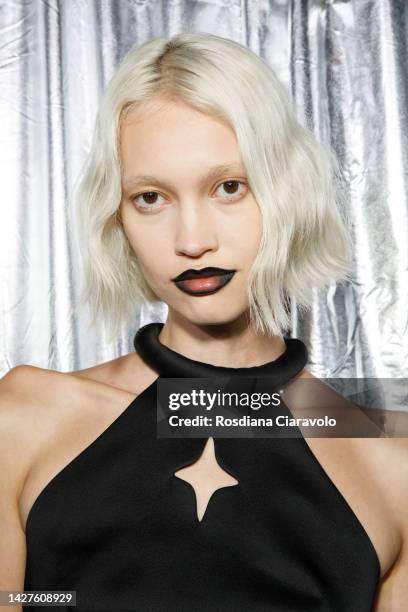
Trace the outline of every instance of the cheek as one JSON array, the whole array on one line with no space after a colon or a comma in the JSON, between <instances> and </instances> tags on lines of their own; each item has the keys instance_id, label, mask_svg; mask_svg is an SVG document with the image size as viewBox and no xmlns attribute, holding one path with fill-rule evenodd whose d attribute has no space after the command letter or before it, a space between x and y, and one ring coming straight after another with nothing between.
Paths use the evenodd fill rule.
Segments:
<instances>
[{"instance_id":1,"label":"cheek","mask_svg":"<svg viewBox=\"0 0 408 612\"><path fill-rule=\"evenodd\" d=\"M143 233L134 230L130 230L125 227L124 232L132 250L139 261L139 262L143 262L143 256L146 251L146 237Z\"/></svg>"},{"instance_id":2,"label":"cheek","mask_svg":"<svg viewBox=\"0 0 408 612\"><path fill-rule=\"evenodd\" d=\"M166 270L166 262L171 261L167 255L169 247L167 234L158 231L157 228L144 227L141 223L137 229L128 229L125 233L132 249L145 276L151 281L155 278L167 277Z\"/></svg>"},{"instance_id":3,"label":"cheek","mask_svg":"<svg viewBox=\"0 0 408 612\"><path fill-rule=\"evenodd\" d=\"M256 203L254 202L245 213L237 219L235 223L231 224L228 241L232 249L235 251L239 249L244 259L254 259L259 250L262 234L262 217L261 212Z\"/></svg>"},{"instance_id":4,"label":"cheek","mask_svg":"<svg viewBox=\"0 0 408 612\"><path fill-rule=\"evenodd\" d=\"M258 205L255 202L255 206L253 209L251 218L249 222L249 226L251 230L252 237L251 241L252 247L257 252L259 247L262 235L263 223L263 219L261 211Z\"/></svg>"}]
</instances>

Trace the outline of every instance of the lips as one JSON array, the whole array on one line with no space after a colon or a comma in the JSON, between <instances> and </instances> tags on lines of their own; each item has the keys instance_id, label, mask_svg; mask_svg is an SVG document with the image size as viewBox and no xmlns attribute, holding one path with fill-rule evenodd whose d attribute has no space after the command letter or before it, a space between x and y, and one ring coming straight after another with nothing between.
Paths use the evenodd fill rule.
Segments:
<instances>
[{"instance_id":1,"label":"lips","mask_svg":"<svg viewBox=\"0 0 408 612\"><path fill-rule=\"evenodd\" d=\"M222 288L231 280L235 273L235 270L227 270L220 268L208 267L201 270L187 270L172 280L181 291L191 295L207 295L214 293Z\"/></svg>"}]
</instances>

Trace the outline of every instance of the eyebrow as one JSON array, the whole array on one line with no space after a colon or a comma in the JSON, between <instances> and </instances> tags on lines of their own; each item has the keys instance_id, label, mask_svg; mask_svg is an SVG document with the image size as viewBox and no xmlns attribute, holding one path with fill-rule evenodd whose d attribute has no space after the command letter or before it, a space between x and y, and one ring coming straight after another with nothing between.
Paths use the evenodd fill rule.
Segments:
<instances>
[{"instance_id":1,"label":"eyebrow","mask_svg":"<svg viewBox=\"0 0 408 612\"><path fill-rule=\"evenodd\" d=\"M245 170L241 162L233 162L232 163L222 164L211 167L205 176L200 180L200 187L210 180L216 178L221 175L239 171L245 173ZM144 174L142 175L136 175L125 177L123 180L123 184L124 188L128 188L135 187L141 184L152 183L161 184L167 188L171 186L166 185L166 182L152 175Z\"/></svg>"}]
</instances>

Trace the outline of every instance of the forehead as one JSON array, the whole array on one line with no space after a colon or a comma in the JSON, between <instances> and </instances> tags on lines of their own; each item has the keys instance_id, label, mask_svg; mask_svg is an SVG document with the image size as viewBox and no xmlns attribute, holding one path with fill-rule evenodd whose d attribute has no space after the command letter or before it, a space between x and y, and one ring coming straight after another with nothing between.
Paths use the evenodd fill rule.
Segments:
<instances>
[{"instance_id":1,"label":"forehead","mask_svg":"<svg viewBox=\"0 0 408 612\"><path fill-rule=\"evenodd\" d=\"M212 164L230 162L233 158L240 162L240 155L239 148L234 131L226 122L198 110L181 101L171 101L156 99L129 110L121 123L120 132L120 153L123 165L136 164L141 164L171 162L205 164L208 160Z\"/></svg>"},{"instance_id":2,"label":"forehead","mask_svg":"<svg viewBox=\"0 0 408 612\"><path fill-rule=\"evenodd\" d=\"M204 112L192 106L180 99L171 100L160 96L156 96L151 99L129 107L126 112L121 122L121 132L133 126L140 126L144 124L149 124L149 126L158 125L170 128L180 122L190 127L204 125L209 126L211 123L215 129L216 126L226 129L231 129L228 125L219 118L214 117L211 113Z\"/></svg>"}]
</instances>

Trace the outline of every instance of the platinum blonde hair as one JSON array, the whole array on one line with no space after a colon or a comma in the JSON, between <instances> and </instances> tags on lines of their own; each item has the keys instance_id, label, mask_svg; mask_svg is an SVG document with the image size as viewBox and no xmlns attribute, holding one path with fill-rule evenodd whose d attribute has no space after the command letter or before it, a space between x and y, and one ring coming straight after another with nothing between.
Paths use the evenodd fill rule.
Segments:
<instances>
[{"instance_id":1,"label":"platinum blonde hair","mask_svg":"<svg viewBox=\"0 0 408 612\"><path fill-rule=\"evenodd\" d=\"M235 132L251 190L260 208L263 221L263 230L259 251L253 264L248 285L249 313L251 321L258 333L281 336L290 326L290 300L294 299L301 312L307 310L313 301L313 288L323 288L334 282L348 280L351 270L351 252L344 215L343 196L339 187L341 176L339 165L331 149L318 142L310 131L299 123L285 89L270 66L260 57L237 42L207 33L181 33L171 38L159 37L131 50L124 58L105 90L97 117L91 150L77 189L76 206L80 248L84 262L85 281L83 299L89 303L94 322L101 315L112 339L124 321L134 314L135 305L158 298L147 284L121 225L118 211L121 201L121 164L118 151L119 129L123 118L129 110L156 97L179 100L228 124Z\"/></svg>"}]
</instances>

